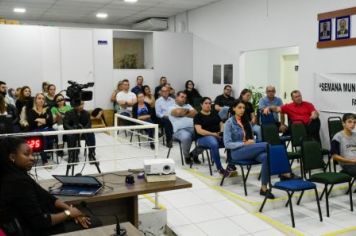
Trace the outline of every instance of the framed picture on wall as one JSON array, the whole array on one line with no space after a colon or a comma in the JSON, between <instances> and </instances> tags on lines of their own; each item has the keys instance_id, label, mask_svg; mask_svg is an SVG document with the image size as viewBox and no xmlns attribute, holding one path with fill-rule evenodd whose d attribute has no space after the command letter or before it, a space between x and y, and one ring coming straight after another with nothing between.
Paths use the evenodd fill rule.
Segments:
<instances>
[{"instance_id":1,"label":"framed picture on wall","mask_svg":"<svg viewBox=\"0 0 356 236\"><path fill-rule=\"evenodd\" d=\"M222 66L220 65L213 65L213 84L221 84L221 72Z\"/></svg>"},{"instance_id":2,"label":"framed picture on wall","mask_svg":"<svg viewBox=\"0 0 356 236\"><path fill-rule=\"evenodd\" d=\"M319 41L326 41L331 40L332 30L332 23L331 19L324 19L319 21Z\"/></svg>"},{"instance_id":3,"label":"framed picture on wall","mask_svg":"<svg viewBox=\"0 0 356 236\"><path fill-rule=\"evenodd\" d=\"M337 17L335 23L336 31L335 29L336 39L345 39L350 38L350 29L351 31L350 24L350 16L344 16L342 17Z\"/></svg>"},{"instance_id":4,"label":"framed picture on wall","mask_svg":"<svg viewBox=\"0 0 356 236\"><path fill-rule=\"evenodd\" d=\"M233 65L231 64L228 64L224 65L224 84L233 84Z\"/></svg>"}]
</instances>

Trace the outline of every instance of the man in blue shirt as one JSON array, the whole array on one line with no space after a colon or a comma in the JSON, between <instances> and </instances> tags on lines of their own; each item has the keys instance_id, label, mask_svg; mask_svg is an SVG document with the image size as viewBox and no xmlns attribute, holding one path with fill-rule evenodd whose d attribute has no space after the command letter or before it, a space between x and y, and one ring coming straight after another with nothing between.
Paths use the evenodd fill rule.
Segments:
<instances>
[{"instance_id":1,"label":"man in blue shirt","mask_svg":"<svg viewBox=\"0 0 356 236\"><path fill-rule=\"evenodd\" d=\"M283 105L282 99L278 97L275 96L276 92L276 90L274 86L270 85L266 87L266 96L260 99L259 104L260 115L263 116L263 110L267 107L274 106L278 106L278 107ZM272 111L271 116L273 116L274 121L277 125L279 128L280 132L286 132L287 128L285 124L285 118L283 113L280 114L280 118L279 120L279 115L277 112L273 112ZM263 119L261 116L261 123L264 124Z\"/></svg>"},{"instance_id":2,"label":"man in blue shirt","mask_svg":"<svg viewBox=\"0 0 356 236\"><path fill-rule=\"evenodd\" d=\"M193 141L195 137L193 118L197 113L195 109L189 104L186 104L186 100L187 96L185 92L181 91L177 93L175 104L172 108L171 106L168 113L169 115L169 119L172 123L174 134L173 132L173 137L181 142L182 149L186 164L190 164L193 156L193 163L200 164L197 154L197 150L193 150L190 154L190 149Z\"/></svg>"},{"instance_id":3,"label":"man in blue shirt","mask_svg":"<svg viewBox=\"0 0 356 236\"><path fill-rule=\"evenodd\" d=\"M169 96L170 88L166 87L168 86L163 86L161 89L161 96L156 100L155 104L155 108L157 120L160 125L162 125L165 131L166 138L167 142L167 144L166 144L168 148L172 147L172 142L173 128L171 123L168 117L168 112L170 107L175 106L175 100Z\"/></svg>"},{"instance_id":4,"label":"man in blue shirt","mask_svg":"<svg viewBox=\"0 0 356 236\"><path fill-rule=\"evenodd\" d=\"M144 92L142 91L143 83L143 76L137 76L136 82L136 86L132 88L131 92L135 93L136 95L140 92Z\"/></svg>"}]
</instances>

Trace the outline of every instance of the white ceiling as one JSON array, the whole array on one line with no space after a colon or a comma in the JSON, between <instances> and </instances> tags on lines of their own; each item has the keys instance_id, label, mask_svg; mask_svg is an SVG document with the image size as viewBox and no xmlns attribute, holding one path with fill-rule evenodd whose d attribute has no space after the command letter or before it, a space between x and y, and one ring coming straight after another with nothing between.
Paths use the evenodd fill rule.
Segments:
<instances>
[{"instance_id":1,"label":"white ceiling","mask_svg":"<svg viewBox=\"0 0 356 236\"><path fill-rule=\"evenodd\" d=\"M13 19L27 21L60 22L95 24L126 25L130 25L145 18L154 17L169 17L185 11L197 8L220 0L138 0L138 2L133 4L124 2L124 0L0 0L0 18ZM22 7L26 8L27 12L23 14L13 13L13 7ZM99 12L106 12L109 18L103 19L97 19L95 15Z\"/></svg>"}]
</instances>

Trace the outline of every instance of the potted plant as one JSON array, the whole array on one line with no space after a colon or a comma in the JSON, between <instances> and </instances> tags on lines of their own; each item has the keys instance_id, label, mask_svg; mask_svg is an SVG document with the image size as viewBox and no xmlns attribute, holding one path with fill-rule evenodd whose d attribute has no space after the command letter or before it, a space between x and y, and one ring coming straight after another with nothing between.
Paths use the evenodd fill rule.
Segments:
<instances>
[{"instance_id":1,"label":"potted plant","mask_svg":"<svg viewBox=\"0 0 356 236\"><path fill-rule=\"evenodd\" d=\"M249 85L248 88L249 89L252 91L251 102L255 111L257 112L258 111L259 101L263 96L263 88L262 86L258 87L255 87L251 85Z\"/></svg>"}]
</instances>

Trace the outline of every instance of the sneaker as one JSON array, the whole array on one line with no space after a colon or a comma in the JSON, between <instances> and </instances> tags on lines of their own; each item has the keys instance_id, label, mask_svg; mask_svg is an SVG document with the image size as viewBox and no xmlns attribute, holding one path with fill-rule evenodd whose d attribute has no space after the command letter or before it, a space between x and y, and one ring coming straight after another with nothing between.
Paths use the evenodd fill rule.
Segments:
<instances>
[{"instance_id":1,"label":"sneaker","mask_svg":"<svg viewBox=\"0 0 356 236\"><path fill-rule=\"evenodd\" d=\"M150 147L153 151L155 148L155 144L154 143L150 143Z\"/></svg>"},{"instance_id":2,"label":"sneaker","mask_svg":"<svg viewBox=\"0 0 356 236\"><path fill-rule=\"evenodd\" d=\"M274 195L269 191L271 190L262 191L264 190L260 189L260 195L263 196L267 197L269 199L274 199L275 198Z\"/></svg>"}]
</instances>

